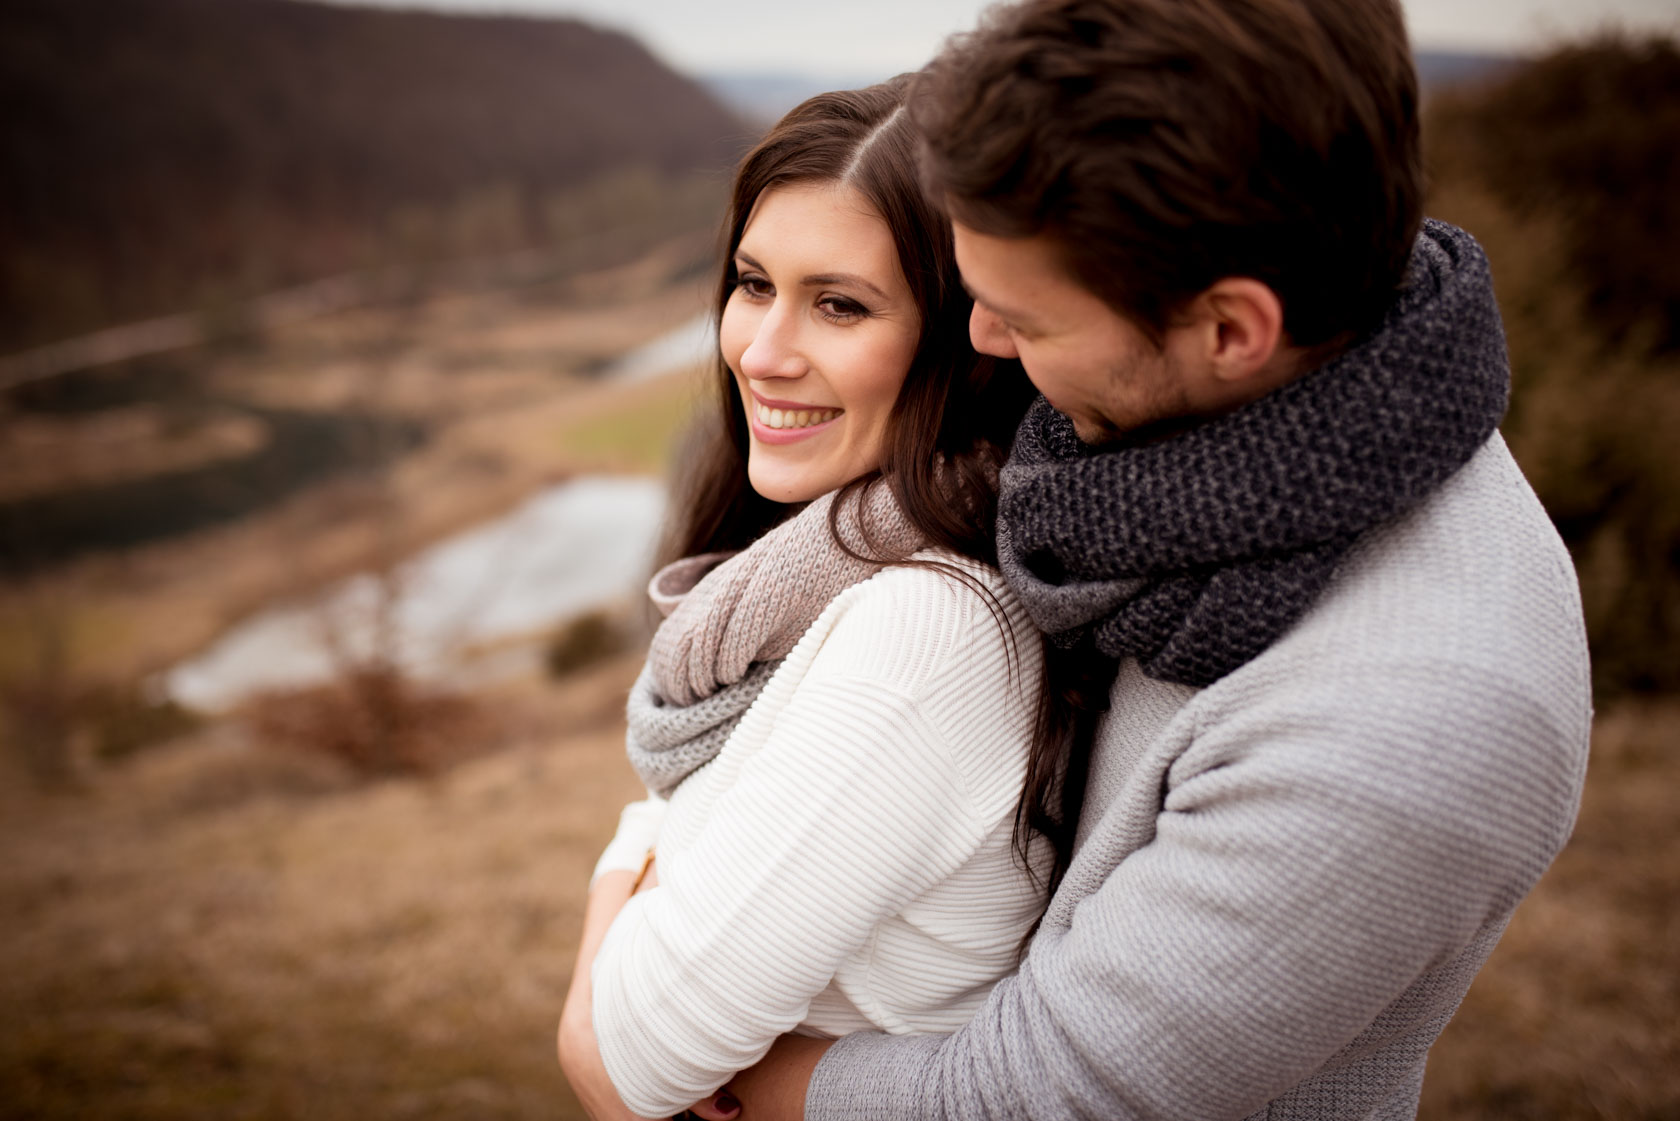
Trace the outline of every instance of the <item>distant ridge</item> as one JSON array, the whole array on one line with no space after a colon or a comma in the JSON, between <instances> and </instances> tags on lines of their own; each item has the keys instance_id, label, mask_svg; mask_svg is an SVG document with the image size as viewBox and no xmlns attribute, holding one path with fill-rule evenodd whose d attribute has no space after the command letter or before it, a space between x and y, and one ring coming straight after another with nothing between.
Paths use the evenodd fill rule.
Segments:
<instances>
[{"instance_id":1,"label":"distant ridge","mask_svg":"<svg viewBox=\"0 0 1680 1121\"><path fill-rule=\"evenodd\" d=\"M799 103L816 94L833 90L862 88L883 80L891 75L826 77L822 78L796 72L764 71L706 72L699 77L712 93L743 117L758 123L771 124Z\"/></svg>"},{"instance_id":2,"label":"distant ridge","mask_svg":"<svg viewBox=\"0 0 1680 1121\"><path fill-rule=\"evenodd\" d=\"M1441 50L1416 50L1414 54L1420 82L1426 93L1467 83L1486 81L1501 76L1523 61L1522 57L1503 54Z\"/></svg>"},{"instance_id":3,"label":"distant ridge","mask_svg":"<svg viewBox=\"0 0 1680 1121\"><path fill-rule=\"evenodd\" d=\"M888 78L887 74L819 77L794 71L717 71L700 73L699 79L712 93L744 117L759 123L772 123L804 99L828 90L860 88ZM1426 91L1493 77L1522 60L1515 57L1491 53L1444 50L1420 50L1414 53L1421 82Z\"/></svg>"},{"instance_id":4,"label":"distant ridge","mask_svg":"<svg viewBox=\"0 0 1680 1121\"><path fill-rule=\"evenodd\" d=\"M667 68L629 36L565 19L465 16L319 5L288 0L5 0L0 5L0 317L0 352L116 322L200 306L228 288L256 292L364 266L399 223L420 214L466 248L502 251L550 233L555 195L628 168L668 177L726 168L753 131L700 84Z\"/></svg>"}]
</instances>

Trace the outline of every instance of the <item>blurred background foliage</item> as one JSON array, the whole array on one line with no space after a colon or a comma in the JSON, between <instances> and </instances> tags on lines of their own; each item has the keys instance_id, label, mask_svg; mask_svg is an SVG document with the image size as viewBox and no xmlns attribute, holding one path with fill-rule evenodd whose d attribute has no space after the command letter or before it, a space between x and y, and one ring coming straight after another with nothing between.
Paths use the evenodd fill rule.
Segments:
<instances>
[{"instance_id":1,"label":"blurred background foliage","mask_svg":"<svg viewBox=\"0 0 1680 1121\"><path fill-rule=\"evenodd\" d=\"M1580 576L1600 704L1623 694L1680 691L1680 53L1674 41L1611 37L1560 49L1488 85L1447 91L1430 101L1425 128L1431 214L1465 226L1484 244L1492 262L1512 358L1513 399L1503 433L1571 550Z\"/></svg>"}]
</instances>

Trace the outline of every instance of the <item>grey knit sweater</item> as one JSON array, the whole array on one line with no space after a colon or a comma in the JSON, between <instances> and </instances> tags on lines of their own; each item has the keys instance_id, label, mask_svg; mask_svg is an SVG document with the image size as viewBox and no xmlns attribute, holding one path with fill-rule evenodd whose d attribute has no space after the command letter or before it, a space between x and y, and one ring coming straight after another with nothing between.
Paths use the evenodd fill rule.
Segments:
<instances>
[{"instance_id":1,"label":"grey knit sweater","mask_svg":"<svg viewBox=\"0 0 1680 1121\"><path fill-rule=\"evenodd\" d=\"M1567 554L1498 435L1420 507L1360 539L1308 613L1262 654L1203 690L1152 679L1123 662L1097 748L1076 857L1017 976L1001 982L971 1024L952 1036L850 1035L831 1048L811 1082L805 1116L816 1121L957 1118L1392 1119L1414 1117L1427 1054L1519 903L1569 836L1584 775L1590 719L1587 655L1576 583Z\"/></svg>"}]
</instances>

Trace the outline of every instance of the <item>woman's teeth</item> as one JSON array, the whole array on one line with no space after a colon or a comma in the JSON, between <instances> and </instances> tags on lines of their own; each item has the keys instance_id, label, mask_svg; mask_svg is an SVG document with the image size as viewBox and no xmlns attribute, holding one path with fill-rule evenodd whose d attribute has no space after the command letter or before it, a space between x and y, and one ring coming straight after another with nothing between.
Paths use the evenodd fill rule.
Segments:
<instances>
[{"instance_id":1,"label":"woman's teeth","mask_svg":"<svg viewBox=\"0 0 1680 1121\"><path fill-rule=\"evenodd\" d=\"M756 418L763 426L774 429L790 429L808 427L828 422L839 416L841 409L792 410L774 409L755 402Z\"/></svg>"}]
</instances>

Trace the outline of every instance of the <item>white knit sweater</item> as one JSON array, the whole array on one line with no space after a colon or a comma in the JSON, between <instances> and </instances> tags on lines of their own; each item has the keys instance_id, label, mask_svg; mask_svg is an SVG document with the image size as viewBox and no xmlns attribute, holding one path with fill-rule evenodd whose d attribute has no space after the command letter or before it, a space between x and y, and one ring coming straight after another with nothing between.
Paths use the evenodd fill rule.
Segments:
<instances>
[{"instance_id":1,"label":"white knit sweater","mask_svg":"<svg viewBox=\"0 0 1680 1121\"><path fill-rule=\"evenodd\" d=\"M949 1032L967 1021L998 979L1015 967L1018 944L1042 908L1043 897L1015 855L1011 837L1032 729L1041 666L1037 634L997 573L966 565L996 596L1000 619L977 592L947 574L916 568L891 568L839 595L799 642L716 759L683 782L660 819L657 802L632 806L602 866L638 863L651 829L658 828L659 887L631 899L608 933L593 967L594 1027L607 1071L626 1104L640 1115L669 1117L758 1060L777 1036L793 1029L832 1037L854 1031Z\"/></svg>"}]
</instances>

